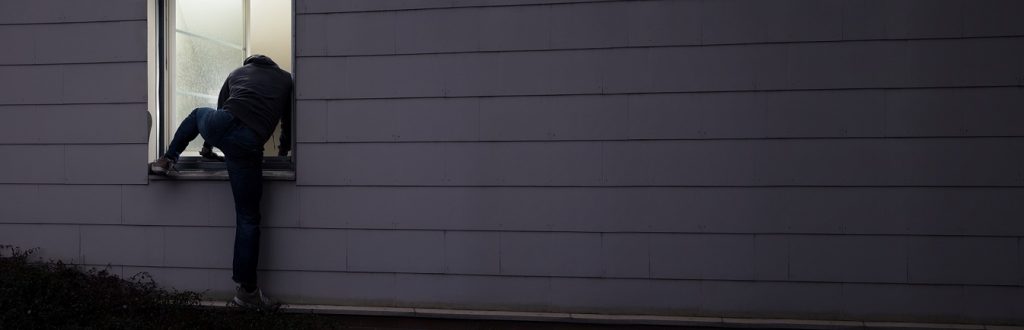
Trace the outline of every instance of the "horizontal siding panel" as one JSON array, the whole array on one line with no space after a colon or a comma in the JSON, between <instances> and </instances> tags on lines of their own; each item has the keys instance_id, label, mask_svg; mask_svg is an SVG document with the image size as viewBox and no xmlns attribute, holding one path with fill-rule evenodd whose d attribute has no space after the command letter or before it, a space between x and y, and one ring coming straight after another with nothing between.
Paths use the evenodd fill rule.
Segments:
<instances>
[{"instance_id":1,"label":"horizontal siding panel","mask_svg":"<svg viewBox=\"0 0 1024 330\"><path fill-rule=\"evenodd\" d=\"M263 231L261 235L261 257L260 264L262 268L278 270L305 270L328 271L347 271L348 257L348 244L349 231L341 230L274 228ZM225 251L231 251L230 247Z\"/></svg>"},{"instance_id":2,"label":"horizontal siding panel","mask_svg":"<svg viewBox=\"0 0 1024 330\"><path fill-rule=\"evenodd\" d=\"M633 3L620 2L604 3L590 3L567 6L480 7L436 10L386 12L364 12L322 15L298 15L298 30L308 35L299 37L298 56L338 56L493 51L597 48L639 46L701 45L701 30L700 3L696 1L644 1ZM319 33L323 31L331 31L337 33Z\"/></svg>"},{"instance_id":3,"label":"horizontal siding panel","mask_svg":"<svg viewBox=\"0 0 1024 330\"><path fill-rule=\"evenodd\" d=\"M266 272L273 279L280 283L275 292L294 295L296 303L317 304L335 304L349 306L395 306L397 297L400 292L397 288L395 273L357 273L335 272Z\"/></svg>"},{"instance_id":4,"label":"horizontal siding panel","mask_svg":"<svg viewBox=\"0 0 1024 330\"><path fill-rule=\"evenodd\" d=\"M552 21L550 15L551 10L549 6L524 6L520 7L485 8L477 10L474 14L479 16L479 50L487 51L538 49L547 49L551 48Z\"/></svg>"},{"instance_id":5,"label":"horizontal siding panel","mask_svg":"<svg viewBox=\"0 0 1024 330\"><path fill-rule=\"evenodd\" d=\"M764 186L787 185L810 186L1019 186L1017 171L1023 161L1014 150L1024 148L1024 142L1017 138L937 139L894 139L733 140L689 141L552 142L351 144L300 144L299 148L306 158L299 165L299 185L411 185L560 186Z\"/></svg>"},{"instance_id":6,"label":"horizontal siding panel","mask_svg":"<svg viewBox=\"0 0 1024 330\"><path fill-rule=\"evenodd\" d=\"M210 204L209 187L216 183L200 182L152 181L144 185L124 185L124 223L135 225L170 225L197 226L208 225L212 223L210 212L206 211L219 207L233 209L233 204L216 206ZM173 199L174 203L167 203ZM205 210L197 213L196 210ZM185 204L189 207L181 207Z\"/></svg>"},{"instance_id":7,"label":"horizontal siding panel","mask_svg":"<svg viewBox=\"0 0 1024 330\"><path fill-rule=\"evenodd\" d=\"M63 82L64 66L0 66L0 86L5 86L4 92L0 92L0 104L46 104L63 103Z\"/></svg>"},{"instance_id":8,"label":"horizontal siding panel","mask_svg":"<svg viewBox=\"0 0 1024 330\"><path fill-rule=\"evenodd\" d=\"M675 48L649 48L650 73L652 81L652 92L751 90L758 89L782 89L786 87L786 75L785 68L787 47L782 45L754 45L744 46L691 47ZM625 65L630 66L636 64L622 64L621 62L609 61L608 66ZM611 92L631 92L633 89L619 90L612 89ZM641 71L633 74L645 74Z\"/></svg>"},{"instance_id":9,"label":"horizontal siding panel","mask_svg":"<svg viewBox=\"0 0 1024 330\"><path fill-rule=\"evenodd\" d=\"M373 185L383 184L388 185L589 185L601 183L601 143L553 143L529 144L517 143L483 144L474 143L458 144L424 143L401 144L304 144L299 146L301 152L305 152L306 160L298 164L299 185L333 185L340 184Z\"/></svg>"},{"instance_id":10,"label":"horizontal siding panel","mask_svg":"<svg viewBox=\"0 0 1024 330\"><path fill-rule=\"evenodd\" d=\"M1001 139L925 139L877 140L812 140L789 143L781 141L763 142L762 148L749 152L758 154L755 169L759 184L776 185L847 185L868 186L881 185L920 186L1013 186L1019 185L1013 174L1020 165L1015 150L1023 146L1017 138ZM680 164L670 161L654 167L655 173L667 173L670 169L662 166ZM670 175L666 181L655 175L659 182L676 182L678 177ZM659 155L649 158L659 162L663 159L668 160L675 157L663 158Z\"/></svg>"},{"instance_id":11,"label":"horizontal siding panel","mask_svg":"<svg viewBox=\"0 0 1024 330\"><path fill-rule=\"evenodd\" d=\"M473 7L432 10L393 11L391 1L367 12L328 11L333 15L298 15L300 31L337 31L300 42L298 56L408 54L417 53L569 49L625 47L740 44L780 42L815 42L826 41L1018 36L1024 35L1024 28L1008 13L1017 12L1018 5L1011 1L986 1L968 4L961 0L926 1L831 0L827 1L790 0L769 2L750 0L710 1L664 0L660 1L634 1L592 2L567 5L551 5L539 2L532 6L494 7L479 1L464 4Z\"/></svg>"},{"instance_id":12,"label":"horizontal siding panel","mask_svg":"<svg viewBox=\"0 0 1024 330\"><path fill-rule=\"evenodd\" d=\"M147 27L146 20L134 21L69 24L45 25L33 25L36 42L34 63L69 63L102 62L146 61Z\"/></svg>"},{"instance_id":13,"label":"horizontal siding panel","mask_svg":"<svg viewBox=\"0 0 1024 330\"><path fill-rule=\"evenodd\" d=\"M790 264L789 260L790 252L790 243L787 236L779 235L754 235L754 278L758 281L787 281L790 271Z\"/></svg>"},{"instance_id":14,"label":"horizontal siding panel","mask_svg":"<svg viewBox=\"0 0 1024 330\"><path fill-rule=\"evenodd\" d=\"M836 319L841 309L841 302L837 297L842 297L842 285L834 283L771 282L727 281L700 281L701 307L700 313L706 316L759 317L773 317L803 319Z\"/></svg>"},{"instance_id":15,"label":"horizontal siding panel","mask_svg":"<svg viewBox=\"0 0 1024 330\"><path fill-rule=\"evenodd\" d=\"M362 57L346 59L345 68L345 73L334 77L341 77L344 96L365 97L382 97L399 96L418 97L444 95L444 76L438 55L423 55L421 56L382 57ZM316 70L322 70L325 68L310 68ZM405 78L396 79L401 76Z\"/></svg>"},{"instance_id":16,"label":"horizontal siding panel","mask_svg":"<svg viewBox=\"0 0 1024 330\"><path fill-rule=\"evenodd\" d=\"M0 222L25 223L95 224L116 224L121 223L121 187L108 185L0 185L0 195L3 199L0 212L3 216Z\"/></svg>"},{"instance_id":17,"label":"horizontal siding panel","mask_svg":"<svg viewBox=\"0 0 1024 330\"><path fill-rule=\"evenodd\" d=\"M623 139L627 138L627 131L623 123L629 122L628 111L628 98L624 96L581 96L575 97L519 98L496 98L482 99L480 105L479 122L480 140L493 141L536 140L570 140Z\"/></svg>"},{"instance_id":18,"label":"horizontal siding panel","mask_svg":"<svg viewBox=\"0 0 1024 330\"><path fill-rule=\"evenodd\" d=\"M1020 59L1024 54L1024 45L1018 37L960 40L879 41L797 44L774 44L628 49L596 49L565 51L411 55L331 58L300 58L300 75L307 83L298 85L298 98L303 99L326 99L473 96L588 94L612 93L777 90L986 86L1018 86L1023 71Z\"/></svg>"},{"instance_id":19,"label":"horizontal siding panel","mask_svg":"<svg viewBox=\"0 0 1024 330\"><path fill-rule=\"evenodd\" d=\"M884 92L876 90L856 91L773 92L735 93L629 95L629 139L698 139L743 138L841 137L882 137L887 123L883 120L886 109Z\"/></svg>"},{"instance_id":20,"label":"horizontal siding panel","mask_svg":"<svg viewBox=\"0 0 1024 330\"><path fill-rule=\"evenodd\" d=\"M965 308L972 308L965 304L964 286L898 285L889 285L844 283L842 287L842 310L844 316L857 319L870 319L888 321L962 322L968 321L962 318ZM1013 288L1002 287L997 290L1004 291L1018 291Z\"/></svg>"},{"instance_id":21,"label":"horizontal siding panel","mask_svg":"<svg viewBox=\"0 0 1024 330\"><path fill-rule=\"evenodd\" d=\"M676 314L699 315L702 301L705 297L701 293L701 283L696 281L679 281L591 278L551 278L551 287L550 298L552 311L591 311L599 313L622 314Z\"/></svg>"},{"instance_id":22,"label":"horizontal siding panel","mask_svg":"<svg viewBox=\"0 0 1024 330\"><path fill-rule=\"evenodd\" d=\"M814 236L789 236L790 251L788 279L792 281L855 282L880 283L907 283L908 242L906 237L818 235Z\"/></svg>"},{"instance_id":23,"label":"horizontal siding panel","mask_svg":"<svg viewBox=\"0 0 1024 330\"><path fill-rule=\"evenodd\" d=\"M147 102L147 63L142 62L126 63L94 64L82 65L70 65L64 66L63 75L63 103L114 103ZM102 79L103 83L98 83L98 79Z\"/></svg>"},{"instance_id":24,"label":"horizontal siding panel","mask_svg":"<svg viewBox=\"0 0 1024 330\"><path fill-rule=\"evenodd\" d=\"M885 90L885 135L892 137L932 136L1021 136L1024 131L1024 113L1018 110L1024 106L1024 88L1003 88L932 89L912 90Z\"/></svg>"},{"instance_id":25,"label":"horizontal siding panel","mask_svg":"<svg viewBox=\"0 0 1024 330\"><path fill-rule=\"evenodd\" d=\"M378 19L389 20L394 23L394 50L398 53L429 53L443 51L479 51L481 38L480 31L479 10L470 8L462 9L419 11L408 11L398 12L390 17L377 16ZM344 17L328 18L344 20Z\"/></svg>"},{"instance_id":26,"label":"horizontal siding panel","mask_svg":"<svg viewBox=\"0 0 1024 330\"><path fill-rule=\"evenodd\" d=\"M1024 54L1024 38L983 38L985 39L945 40L923 40L908 43L908 82L913 86L980 86L1021 84L1024 71L1024 61L1019 60Z\"/></svg>"},{"instance_id":27,"label":"horizontal siding panel","mask_svg":"<svg viewBox=\"0 0 1024 330\"><path fill-rule=\"evenodd\" d=\"M229 181L190 181L156 180L143 185L124 185L124 223L135 225L190 226L210 226L233 227L237 221ZM298 193L292 182L264 182L261 210L262 214L261 224L270 227L296 227L299 223L297 207ZM173 199L176 203L166 203ZM187 204L191 207L180 207Z\"/></svg>"},{"instance_id":28,"label":"horizontal siding panel","mask_svg":"<svg viewBox=\"0 0 1024 330\"><path fill-rule=\"evenodd\" d=\"M595 277L602 276L601 243L601 234L587 233L548 233L502 232L499 239L501 252L500 265L501 273L505 275L558 276L574 276Z\"/></svg>"},{"instance_id":29,"label":"horizontal siding panel","mask_svg":"<svg viewBox=\"0 0 1024 330\"><path fill-rule=\"evenodd\" d=\"M148 174L146 166L148 149L146 144L120 144L98 145L66 145L66 167L65 172L67 183L74 184L146 184L148 180Z\"/></svg>"},{"instance_id":30,"label":"horizontal siding panel","mask_svg":"<svg viewBox=\"0 0 1024 330\"><path fill-rule=\"evenodd\" d=\"M0 245L12 245L23 250L39 248L32 254L33 258L39 257L47 260L51 259L60 260L66 263L83 263L79 250L80 242L79 225L50 225L28 224L0 224ZM9 250L4 250L5 256Z\"/></svg>"},{"instance_id":31,"label":"horizontal siding panel","mask_svg":"<svg viewBox=\"0 0 1024 330\"><path fill-rule=\"evenodd\" d=\"M652 139L701 139L907 137L1023 136L1024 117L1018 109L1024 106L1024 89L1018 87L988 88L749 92L561 96L302 101L300 142L481 141L635 140Z\"/></svg>"},{"instance_id":32,"label":"horizontal siding panel","mask_svg":"<svg viewBox=\"0 0 1024 330\"><path fill-rule=\"evenodd\" d=\"M331 142L379 141L466 140L477 140L480 133L480 99L414 99L392 100L362 100L328 101L326 107L326 139Z\"/></svg>"},{"instance_id":33,"label":"horizontal siding panel","mask_svg":"<svg viewBox=\"0 0 1024 330\"><path fill-rule=\"evenodd\" d=\"M145 228L163 228L164 249L161 266L201 268L231 268L232 263L235 228L170 227L141 227ZM283 248L275 245L275 249L264 247L268 244L262 244L269 240L267 231L263 231L261 237L261 251L264 255L275 252ZM265 262L261 265L265 268Z\"/></svg>"},{"instance_id":34,"label":"horizontal siding panel","mask_svg":"<svg viewBox=\"0 0 1024 330\"><path fill-rule=\"evenodd\" d=\"M548 298L551 288L549 279L539 277L479 276L416 274L395 274L395 298L398 304L406 306L419 306L427 308L458 308L484 310L545 310L548 306Z\"/></svg>"},{"instance_id":35,"label":"horizontal siding panel","mask_svg":"<svg viewBox=\"0 0 1024 330\"><path fill-rule=\"evenodd\" d=\"M605 64L602 68L602 88L605 93L642 93L655 90L652 73L652 50L644 48L630 48L626 49L615 49L606 51Z\"/></svg>"},{"instance_id":36,"label":"horizontal siding panel","mask_svg":"<svg viewBox=\"0 0 1024 330\"><path fill-rule=\"evenodd\" d=\"M130 0L106 0L102 6L89 2L70 0L35 0L27 2L13 1L0 4L0 24L56 23L131 20L145 20L147 14L146 1Z\"/></svg>"},{"instance_id":37,"label":"horizontal siding panel","mask_svg":"<svg viewBox=\"0 0 1024 330\"><path fill-rule=\"evenodd\" d=\"M9 50L0 55L0 65L78 63L134 61L146 61L146 35L147 27L145 21L123 21L121 22L108 22L32 25L0 25L0 40L9 43Z\"/></svg>"},{"instance_id":38,"label":"horizontal siding panel","mask_svg":"<svg viewBox=\"0 0 1024 330\"><path fill-rule=\"evenodd\" d=\"M295 118L296 122L295 127L297 127L295 134L296 141L300 143L307 142L326 142L328 129L327 124L327 107L328 101L298 101L296 104Z\"/></svg>"},{"instance_id":39,"label":"horizontal siding panel","mask_svg":"<svg viewBox=\"0 0 1024 330\"><path fill-rule=\"evenodd\" d=\"M162 266L164 262L165 250L165 228L148 226L81 226L81 252L83 262L94 264L106 264L140 266Z\"/></svg>"},{"instance_id":40,"label":"horizontal siding panel","mask_svg":"<svg viewBox=\"0 0 1024 330\"><path fill-rule=\"evenodd\" d=\"M809 41L840 40L843 35L843 0L815 1L811 0L758 1L754 0L727 0L723 1L705 1L701 7L703 29L701 41L706 44Z\"/></svg>"},{"instance_id":41,"label":"horizontal siding panel","mask_svg":"<svg viewBox=\"0 0 1024 330\"><path fill-rule=\"evenodd\" d=\"M293 17L295 21L294 26L295 31L294 38L294 48L295 56L321 56L327 54L327 47L326 38L328 34L326 24L328 15L297 15ZM341 34L347 34L353 37L357 34L352 31L336 31L330 35ZM374 29L368 29L368 31L377 31ZM340 36L335 36L340 39Z\"/></svg>"},{"instance_id":42,"label":"horizontal siding panel","mask_svg":"<svg viewBox=\"0 0 1024 330\"><path fill-rule=\"evenodd\" d=\"M501 234L496 232L472 232L446 231L444 235L445 245L445 272L460 274L481 274L496 275L500 273L500 259L501 251L500 238Z\"/></svg>"},{"instance_id":43,"label":"horizontal siding panel","mask_svg":"<svg viewBox=\"0 0 1024 330\"><path fill-rule=\"evenodd\" d=\"M353 230L347 232L347 249L348 253L347 266L350 271L435 273L442 273L444 269L444 233L436 231L365 230Z\"/></svg>"},{"instance_id":44,"label":"horizontal siding panel","mask_svg":"<svg viewBox=\"0 0 1024 330\"><path fill-rule=\"evenodd\" d=\"M705 234L685 235L658 234L649 236L650 242L651 277L656 278L683 279L750 280L754 280L755 248L754 235L727 235ZM771 260L776 263L783 263L787 260Z\"/></svg>"},{"instance_id":45,"label":"horizontal siding panel","mask_svg":"<svg viewBox=\"0 0 1024 330\"><path fill-rule=\"evenodd\" d=\"M628 9L631 5L627 2L613 2L609 3L592 3L567 6L550 6L550 18L551 22L550 43L552 48L587 48L611 46L623 46L628 45L629 30Z\"/></svg>"},{"instance_id":46,"label":"horizontal siding panel","mask_svg":"<svg viewBox=\"0 0 1024 330\"><path fill-rule=\"evenodd\" d=\"M1019 324L1024 318L1024 304L1020 304L1017 299L1024 294L1024 288L1020 287L964 286L963 303L964 309L962 315L965 320L972 320L976 323L988 322L992 323L1003 322L1011 324L1015 323Z\"/></svg>"},{"instance_id":47,"label":"horizontal siding panel","mask_svg":"<svg viewBox=\"0 0 1024 330\"><path fill-rule=\"evenodd\" d=\"M1024 190L1013 188L640 188L451 187L307 187L299 187L301 198L299 210L303 227L321 228L463 230L575 231L595 232L762 233L918 235L955 235L1024 236L1024 225L1016 220L1024 216L1024 206L1016 202L1024 197Z\"/></svg>"},{"instance_id":48,"label":"horizontal siding panel","mask_svg":"<svg viewBox=\"0 0 1024 330\"><path fill-rule=\"evenodd\" d=\"M967 37L980 36L1002 36L1013 35L1015 36L1024 35L1024 22L1014 13L1024 12L1024 3L1013 0L991 0L987 1L973 1L963 6L964 24L963 36Z\"/></svg>"},{"instance_id":49,"label":"horizontal siding panel","mask_svg":"<svg viewBox=\"0 0 1024 330\"><path fill-rule=\"evenodd\" d=\"M317 30L306 37L311 43L312 48L322 48L321 55L396 54L399 27L395 17L399 14L387 12L364 13L331 15L301 15L297 17L300 21L309 20L309 28ZM296 56L313 55L317 54L299 51ZM429 42L439 42L443 40L434 39ZM454 39L454 35L449 37Z\"/></svg>"},{"instance_id":50,"label":"horizontal siding panel","mask_svg":"<svg viewBox=\"0 0 1024 330\"><path fill-rule=\"evenodd\" d=\"M888 1L868 0L848 0L844 2L843 30L845 39L884 39L957 38L963 35L965 24L965 12L976 6L997 6L1005 10L1012 9L1012 4L995 4L995 1L931 0Z\"/></svg>"},{"instance_id":51,"label":"horizontal siding panel","mask_svg":"<svg viewBox=\"0 0 1024 330\"><path fill-rule=\"evenodd\" d=\"M873 41L867 42L793 44L789 48L788 86L797 89L818 89L910 86L906 72L908 65L908 42ZM923 53L924 56L948 56L943 54Z\"/></svg>"},{"instance_id":52,"label":"horizontal siding panel","mask_svg":"<svg viewBox=\"0 0 1024 330\"><path fill-rule=\"evenodd\" d=\"M1019 38L992 38L988 39L947 40L921 40L905 42L881 41L806 44L789 45L789 71L790 87L795 89L816 88L914 87L1019 85L1022 63L1018 60L1024 53L1024 45Z\"/></svg>"},{"instance_id":53,"label":"horizontal siding panel","mask_svg":"<svg viewBox=\"0 0 1024 330\"><path fill-rule=\"evenodd\" d=\"M261 254L260 269L287 270L346 271L346 230L309 230L285 228L264 228L261 232L261 240L260 244ZM230 269L232 264L235 229L230 227L164 227L166 244L163 266L178 267L223 268Z\"/></svg>"},{"instance_id":54,"label":"horizontal siding panel","mask_svg":"<svg viewBox=\"0 0 1024 330\"><path fill-rule=\"evenodd\" d=\"M0 25L0 40L6 43L4 52L0 53L0 64L11 64L34 63L36 54L35 47L37 41L35 37L37 28L32 26L16 25ZM0 6L10 6L7 4L0 4Z\"/></svg>"},{"instance_id":55,"label":"horizontal siding panel","mask_svg":"<svg viewBox=\"0 0 1024 330\"><path fill-rule=\"evenodd\" d=\"M64 183L66 176L65 168L66 164L65 146L61 145L0 145L0 183Z\"/></svg>"},{"instance_id":56,"label":"horizontal siding panel","mask_svg":"<svg viewBox=\"0 0 1024 330\"><path fill-rule=\"evenodd\" d=\"M539 4L553 4L585 2L612 1L610 0L469 0L434 0L430 1L410 0L396 0L383 2L372 0L337 1L329 0L298 0L296 6L297 12L301 14L310 13L350 12L367 11L384 11L441 8L466 7L493 6L509 6Z\"/></svg>"},{"instance_id":57,"label":"horizontal siding panel","mask_svg":"<svg viewBox=\"0 0 1024 330\"><path fill-rule=\"evenodd\" d=\"M651 253L652 245L650 235L646 234L616 233L601 233L601 253L603 276L613 278L650 278L652 270Z\"/></svg>"},{"instance_id":58,"label":"horizontal siding panel","mask_svg":"<svg viewBox=\"0 0 1024 330\"><path fill-rule=\"evenodd\" d=\"M0 85L11 87L0 94L0 104L50 104L73 103L143 103L147 101L146 82L146 63L142 62L126 63L84 64L64 65L0 66ZM97 83L97 79L102 79L104 83Z\"/></svg>"},{"instance_id":59,"label":"horizontal siding panel","mask_svg":"<svg viewBox=\"0 0 1024 330\"><path fill-rule=\"evenodd\" d=\"M429 185L445 181L445 165L443 156L445 144L390 144L386 145L368 144L298 144L296 152L303 154L303 161L297 163L297 181L299 185L333 185L352 184L361 185L380 180L394 184L406 184Z\"/></svg>"},{"instance_id":60,"label":"horizontal siding panel","mask_svg":"<svg viewBox=\"0 0 1024 330\"><path fill-rule=\"evenodd\" d=\"M0 144L53 144L64 143L79 144L124 143L147 143L147 113L144 104L106 104L104 105L44 105L0 106L0 114L9 119L0 123Z\"/></svg>"},{"instance_id":61,"label":"horizontal siding panel","mask_svg":"<svg viewBox=\"0 0 1024 330\"><path fill-rule=\"evenodd\" d=\"M1019 285L1021 277L1018 256L1018 238L970 237L913 237L908 239L909 253L908 264L908 275L911 282L918 283L998 285Z\"/></svg>"}]
</instances>

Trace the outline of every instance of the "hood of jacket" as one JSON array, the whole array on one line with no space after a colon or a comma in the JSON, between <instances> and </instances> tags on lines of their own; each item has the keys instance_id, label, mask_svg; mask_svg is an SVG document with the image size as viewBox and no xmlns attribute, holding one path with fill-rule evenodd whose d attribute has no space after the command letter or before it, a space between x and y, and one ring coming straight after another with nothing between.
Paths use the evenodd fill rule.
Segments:
<instances>
[{"instance_id":1,"label":"hood of jacket","mask_svg":"<svg viewBox=\"0 0 1024 330\"><path fill-rule=\"evenodd\" d=\"M271 58L261 54L255 54L250 56L244 60L243 65L252 64L262 66L272 66L276 67L277 65Z\"/></svg>"}]
</instances>

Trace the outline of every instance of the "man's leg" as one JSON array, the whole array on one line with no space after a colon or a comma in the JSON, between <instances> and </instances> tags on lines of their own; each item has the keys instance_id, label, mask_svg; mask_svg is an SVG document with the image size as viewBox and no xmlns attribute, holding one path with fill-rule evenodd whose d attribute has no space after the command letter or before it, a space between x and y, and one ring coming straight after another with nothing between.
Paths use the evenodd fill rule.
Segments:
<instances>
[{"instance_id":1,"label":"man's leg","mask_svg":"<svg viewBox=\"0 0 1024 330\"><path fill-rule=\"evenodd\" d=\"M235 296L230 302L236 306L265 311L277 310L279 303L265 296L257 285L257 272L260 244L260 201L262 193L262 145L255 133L236 120L229 120L230 124L221 138L210 139L210 143L224 151L226 165L234 199L236 215L236 230L235 234L232 279L240 285ZM225 119L234 117L226 113Z\"/></svg>"},{"instance_id":2,"label":"man's leg","mask_svg":"<svg viewBox=\"0 0 1024 330\"><path fill-rule=\"evenodd\" d=\"M226 156L226 163L235 204L236 220L236 228L234 245L233 272L232 279L248 291L254 290L257 286L257 278L256 271L258 264L260 240L260 201L262 193L262 174L261 170L262 154L245 153L241 155L229 152Z\"/></svg>"},{"instance_id":3,"label":"man's leg","mask_svg":"<svg viewBox=\"0 0 1024 330\"><path fill-rule=\"evenodd\" d=\"M164 156L173 161L177 161L181 153L187 148L188 144L200 134L200 123L204 120L207 115L216 110L209 108L196 108L181 122L172 139Z\"/></svg>"}]
</instances>

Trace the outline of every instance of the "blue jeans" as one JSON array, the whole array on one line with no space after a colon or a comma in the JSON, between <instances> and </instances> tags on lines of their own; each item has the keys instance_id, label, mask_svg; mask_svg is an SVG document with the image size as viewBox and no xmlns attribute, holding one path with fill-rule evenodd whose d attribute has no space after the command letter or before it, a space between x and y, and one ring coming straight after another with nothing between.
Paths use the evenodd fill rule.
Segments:
<instances>
[{"instance_id":1,"label":"blue jeans","mask_svg":"<svg viewBox=\"0 0 1024 330\"><path fill-rule=\"evenodd\" d=\"M184 119L175 134L165 154L166 157L176 160L191 141L201 134L206 141L223 152L234 199L236 218L236 227L234 244L233 273L232 279L244 287L256 287L256 272L259 256L260 220L260 202L262 191L262 170L263 146L266 141L261 141L257 134L227 111L208 108L197 108Z\"/></svg>"}]
</instances>

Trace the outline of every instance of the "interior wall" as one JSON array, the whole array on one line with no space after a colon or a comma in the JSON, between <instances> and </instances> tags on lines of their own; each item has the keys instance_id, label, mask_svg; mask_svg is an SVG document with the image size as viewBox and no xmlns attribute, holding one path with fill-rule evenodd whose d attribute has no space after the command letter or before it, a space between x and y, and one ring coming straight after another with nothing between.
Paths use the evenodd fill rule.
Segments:
<instances>
[{"instance_id":1,"label":"interior wall","mask_svg":"<svg viewBox=\"0 0 1024 330\"><path fill-rule=\"evenodd\" d=\"M272 58L283 69L289 72L293 72L292 39L292 0L257 0L250 2L249 40L250 54L263 54ZM279 126L264 146L264 156L276 156L281 130Z\"/></svg>"},{"instance_id":2,"label":"interior wall","mask_svg":"<svg viewBox=\"0 0 1024 330\"><path fill-rule=\"evenodd\" d=\"M158 114L159 102L157 81L158 77L157 46L157 0L147 0L147 31L146 29L147 49L147 111L149 119L149 125L147 133L148 139L147 161L154 161L157 157L157 137L159 133L156 127L160 127L160 123Z\"/></svg>"},{"instance_id":3,"label":"interior wall","mask_svg":"<svg viewBox=\"0 0 1024 330\"><path fill-rule=\"evenodd\" d=\"M250 2L250 29L249 40L252 54L263 54L272 58L284 70L292 72L292 60L291 41L292 31L291 8L291 0L259 0Z\"/></svg>"}]
</instances>

